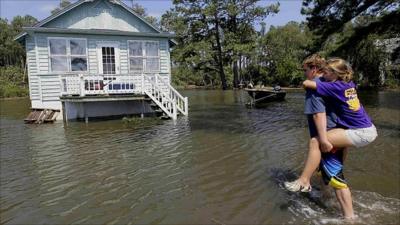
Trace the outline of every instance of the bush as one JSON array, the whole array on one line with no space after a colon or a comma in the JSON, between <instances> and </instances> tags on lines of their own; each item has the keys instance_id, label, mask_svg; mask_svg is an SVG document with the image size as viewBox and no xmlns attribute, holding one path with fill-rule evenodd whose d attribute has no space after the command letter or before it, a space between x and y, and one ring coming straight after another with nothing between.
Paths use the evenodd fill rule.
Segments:
<instances>
[{"instance_id":1,"label":"bush","mask_svg":"<svg viewBox=\"0 0 400 225\"><path fill-rule=\"evenodd\" d=\"M0 97L4 98L13 97L21 97L28 96L29 92L27 88L20 87L15 85L16 84L4 84L6 85L1 84L0 87Z\"/></svg>"},{"instance_id":2,"label":"bush","mask_svg":"<svg viewBox=\"0 0 400 225\"><path fill-rule=\"evenodd\" d=\"M24 71L20 67L14 66L8 66L6 67L0 67L0 97L4 98L5 97L19 97L28 96L29 93L28 86L25 80Z\"/></svg>"}]
</instances>

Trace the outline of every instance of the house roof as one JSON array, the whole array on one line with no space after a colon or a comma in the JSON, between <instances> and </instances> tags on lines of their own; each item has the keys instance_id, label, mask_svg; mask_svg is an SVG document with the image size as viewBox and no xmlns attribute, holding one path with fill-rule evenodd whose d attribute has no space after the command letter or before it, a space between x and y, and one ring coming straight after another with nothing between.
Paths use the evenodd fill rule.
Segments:
<instances>
[{"instance_id":1,"label":"house roof","mask_svg":"<svg viewBox=\"0 0 400 225\"><path fill-rule=\"evenodd\" d=\"M74 34L83 34L104 35L112 35L125 36L156 37L164 37L171 38L175 37L175 35L170 33L164 33L166 32L160 33L141 32L121 31L117 30L99 29L87 29L65 28L58 28L36 27L24 27L23 29L28 33L34 32L47 33L53 33Z\"/></svg>"},{"instance_id":2,"label":"house roof","mask_svg":"<svg viewBox=\"0 0 400 225\"><path fill-rule=\"evenodd\" d=\"M174 35L167 33L161 31L142 17L135 12L129 7L120 0L107 0L111 3L119 5L132 14L138 18L143 22L153 29L157 33L135 32L128 32L112 30L90 29L71 29L49 28L44 28L43 26L53 20L61 16L84 3L98 1L96 0L79 0L74 3L69 5L61 10L39 22L32 27L25 27L23 32L17 35L13 40L19 41L23 41L24 37L28 34L28 31L34 32L37 31L43 32L64 33L74 33L95 34L99 34L99 32L103 32L102 34L115 35L122 35L145 36L164 37L168 37L172 38ZM176 44L173 40L172 43Z\"/></svg>"}]
</instances>

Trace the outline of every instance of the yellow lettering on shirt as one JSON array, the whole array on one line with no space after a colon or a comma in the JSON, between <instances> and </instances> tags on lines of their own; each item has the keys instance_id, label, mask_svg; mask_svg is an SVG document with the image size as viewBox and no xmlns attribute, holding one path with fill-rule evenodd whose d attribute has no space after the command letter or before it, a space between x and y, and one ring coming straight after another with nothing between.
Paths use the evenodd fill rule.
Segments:
<instances>
[{"instance_id":1,"label":"yellow lettering on shirt","mask_svg":"<svg viewBox=\"0 0 400 225\"><path fill-rule=\"evenodd\" d=\"M345 91L345 97L350 98L355 97L353 96L357 97L357 94L355 88L351 88L346 90Z\"/></svg>"},{"instance_id":2,"label":"yellow lettering on shirt","mask_svg":"<svg viewBox=\"0 0 400 225\"><path fill-rule=\"evenodd\" d=\"M349 109L353 111L358 111L360 108L360 103L358 98L353 98L355 99L351 99L347 101L346 101L349 106Z\"/></svg>"},{"instance_id":3,"label":"yellow lettering on shirt","mask_svg":"<svg viewBox=\"0 0 400 225\"><path fill-rule=\"evenodd\" d=\"M358 111L360 108L360 102L357 95L355 88L352 88L345 90L345 97L349 99L345 102L348 104L350 110L354 111Z\"/></svg>"}]
</instances>

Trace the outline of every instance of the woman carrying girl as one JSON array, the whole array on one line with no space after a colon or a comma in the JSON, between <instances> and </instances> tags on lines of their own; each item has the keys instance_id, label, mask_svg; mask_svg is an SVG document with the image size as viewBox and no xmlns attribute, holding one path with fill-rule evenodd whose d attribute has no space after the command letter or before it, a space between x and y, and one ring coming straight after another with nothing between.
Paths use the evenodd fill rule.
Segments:
<instances>
[{"instance_id":1,"label":"woman carrying girl","mask_svg":"<svg viewBox=\"0 0 400 225\"><path fill-rule=\"evenodd\" d=\"M376 129L359 100L357 94L355 85L352 81L353 71L350 66L345 60L338 58L333 58L326 61L327 64L323 76L326 82L318 82L307 80L303 82L305 88L314 90L326 100L332 106L334 111L337 116L337 122L338 127L330 130L319 135L318 139L320 146L322 152L329 152L335 149L349 147L362 147L372 142L376 139L377 135ZM340 181L342 176L331 176L337 174L329 174L328 168L328 182L335 188L336 194L343 211L345 218L353 218L354 216L352 205L351 193L347 185L341 185ZM297 187L310 187L310 181L313 171L308 170L312 172L303 171L302 175L296 180L292 182L285 182L285 187L291 191L299 191ZM321 154L309 154L306 162L309 163L321 161L321 166L329 165L329 160L321 160ZM312 165L317 170L318 165ZM310 166L306 164L305 168Z\"/></svg>"}]
</instances>

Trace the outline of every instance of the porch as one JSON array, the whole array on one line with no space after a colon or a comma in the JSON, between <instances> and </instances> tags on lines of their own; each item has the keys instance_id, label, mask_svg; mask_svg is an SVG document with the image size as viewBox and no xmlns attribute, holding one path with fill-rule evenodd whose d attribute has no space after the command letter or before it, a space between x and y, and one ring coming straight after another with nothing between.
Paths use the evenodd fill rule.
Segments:
<instances>
[{"instance_id":1,"label":"porch","mask_svg":"<svg viewBox=\"0 0 400 225\"><path fill-rule=\"evenodd\" d=\"M80 111L80 117L84 117L86 122L90 116L90 107L105 112L102 114L97 111L96 115L106 116L104 113L116 114L119 107L121 110L120 114L126 114L125 112L142 114L146 112L146 105L143 101L152 101L152 106L156 106L156 110L161 110L168 118L176 119L178 114L188 115L188 101L187 97L183 97L180 93L173 88L166 79L158 74L148 74L142 73L140 74L101 74L95 75L73 74L66 74L60 75L61 93L60 99L62 103L62 108L64 121L68 120L68 104L76 111ZM125 106L125 108L120 106L128 102L137 102L131 107ZM110 102L121 102L118 105ZM131 110L136 107L136 110Z\"/></svg>"}]
</instances>

